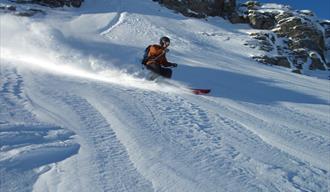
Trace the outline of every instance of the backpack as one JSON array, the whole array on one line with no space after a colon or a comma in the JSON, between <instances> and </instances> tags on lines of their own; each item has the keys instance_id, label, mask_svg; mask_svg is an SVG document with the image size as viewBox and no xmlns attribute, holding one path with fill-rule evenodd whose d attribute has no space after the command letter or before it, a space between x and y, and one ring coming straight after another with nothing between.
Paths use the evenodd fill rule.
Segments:
<instances>
[{"instance_id":1,"label":"backpack","mask_svg":"<svg viewBox=\"0 0 330 192\"><path fill-rule=\"evenodd\" d=\"M148 57L149 50L151 46L150 44L145 50L144 53L141 63L142 65L146 65L149 58Z\"/></svg>"}]
</instances>

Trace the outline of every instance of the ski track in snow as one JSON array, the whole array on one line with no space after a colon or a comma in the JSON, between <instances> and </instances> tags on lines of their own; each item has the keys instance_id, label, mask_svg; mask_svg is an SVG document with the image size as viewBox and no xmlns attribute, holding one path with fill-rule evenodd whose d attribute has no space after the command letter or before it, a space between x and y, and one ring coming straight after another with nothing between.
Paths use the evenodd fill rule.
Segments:
<instances>
[{"instance_id":1,"label":"ski track in snow","mask_svg":"<svg viewBox=\"0 0 330 192\"><path fill-rule=\"evenodd\" d=\"M278 186L285 186L285 183L290 183L294 186L291 190L295 188L299 190L307 190L306 188L300 187L304 185L303 181L311 175L316 174L324 175L324 177L328 177L328 161L329 161L327 153L321 154L329 150L329 140L325 137L318 137L311 135L308 130L291 130L291 127L286 127L283 129L282 125L276 125L272 122L263 121L265 118L261 119L253 113L244 111L242 105L238 110L237 106L225 104L225 105L218 103L223 106L221 107L221 114L226 114L232 119L228 119L221 117L219 119L219 123L223 123L229 125L233 123L238 125L231 128L240 127L234 135L241 142L237 143L240 149L247 149L248 153L244 153L250 155L254 158L257 157L258 163L264 164L271 170L267 173L267 177L271 176L274 168L275 173L280 170L287 180ZM257 141L262 142L256 145L248 150L247 146L253 146L253 144L246 142L255 136ZM247 129L248 136L244 140L244 135L238 136ZM308 142L310 146L306 146L299 148L304 142ZM304 158L304 154L308 155L314 153L316 154L308 156L311 159ZM315 156L323 156L323 161L321 161ZM323 181L319 179L319 185L322 186ZM287 190L287 188L285 187L279 190ZM267 147L258 151L259 148ZM310 164L315 165L308 168ZM297 177L294 180L291 176ZM215 105L212 101L210 105ZM298 152L302 151L303 155ZM323 150L316 151L321 148ZM321 187L319 190L323 190ZM263 110L263 115L265 114ZM294 166L289 164L294 164Z\"/></svg>"},{"instance_id":2,"label":"ski track in snow","mask_svg":"<svg viewBox=\"0 0 330 192\"><path fill-rule=\"evenodd\" d=\"M206 111L200 106L189 101L191 98L168 94L164 96L157 93L151 94L145 91L117 91L109 91L102 86L90 84L84 87L93 87L97 94L93 96L77 89L81 83L74 84L55 91L48 87L58 87L56 83L64 85L60 79L54 78L55 85L42 82L43 77L39 81L35 81L41 88L42 95L52 96L46 100L55 100L57 105L65 106L66 110L71 110L77 120L64 116L58 111L52 112L64 122L80 122L83 127L74 131L87 140L89 147L94 149L91 165L97 177L93 179L102 191L131 191L130 187L136 183L141 183L141 190L152 189L148 180L158 189L169 191L178 189L185 191L218 191L218 186L227 191L232 191L244 189L248 191L263 190L280 190L289 189L293 190L304 185L300 180L306 180L309 174L313 175L313 172L324 175L324 171L313 168L308 168L301 174L299 167L305 164L291 156L289 162L286 154L282 154L281 150L265 145L258 135L239 123L228 110L232 110L225 107L221 107L221 113L214 111ZM180 176L179 183L171 173L166 177L158 180L154 170L150 172L133 160L135 154L131 154L128 146L123 145L135 141L128 141L122 138L118 139L116 135L124 135L116 133L121 128L112 128L101 112L105 110L99 107L107 108L106 98L111 98L118 103L116 107L124 108L129 111L118 115L123 116L129 115L129 119L137 118L137 122L143 122L148 115L138 117L144 111L150 112L150 119L148 124L135 124L139 129L132 132L128 129L127 135L131 134L137 143L143 143L148 137L147 146L151 145L160 152L145 163L152 165L156 160L161 162L165 165L154 165L159 169L175 170L175 174ZM127 98L126 93L131 96L132 101L124 101L119 98ZM179 158L182 162L177 162L180 166L176 166L171 163ZM276 187L272 186L277 177L283 178L276 182ZM224 182L227 177L233 178L230 183ZM151 152L145 149L140 149L142 154ZM154 98L144 102L145 97ZM108 114L113 112L110 104ZM123 175L117 180L115 175ZM234 115L243 114L242 110ZM182 183L188 183L181 189ZM130 180L120 179L130 177ZM254 157L261 155L260 159ZM99 97L100 101L94 99ZM254 166L256 170L250 169ZM137 106L136 101L140 101ZM257 174L259 179L255 179ZM135 175L136 179L131 178Z\"/></svg>"},{"instance_id":3,"label":"ski track in snow","mask_svg":"<svg viewBox=\"0 0 330 192\"><path fill-rule=\"evenodd\" d=\"M23 20L11 19L12 25L3 25L9 28L4 34L15 32L15 39L1 43L3 61L0 66L0 191L178 191L182 192L237 191L328 191L330 176L329 92L325 86L329 82L308 77L290 77L290 73L251 62L248 57L254 50L241 48L249 30L246 26L234 26L224 21L188 19L162 8L152 2L125 0L117 5L104 0L86 1L90 6L72 13L62 10L51 12L48 18L29 19ZM179 80L174 88L164 83L158 84L142 81L117 69L136 70L137 51L166 33L173 41L169 57L171 61L175 59L181 64L174 72L174 79ZM187 93L181 82L187 82L193 85L204 86L210 84L213 92L208 96L198 96ZM21 33L14 28L29 30L24 36L24 41L33 47L22 46L17 42ZM263 88L273 96L268 97L252 93ZM205 72L205 81L196 79L194 71ZM93 30L84 25L94 19ZM57 14L66 14L66 21L62 21ZM85 43L80 47L75 44L80 41ZM41 57L37 51L46 51ZM82 26L81 31L75 31L78 26ZM21 56L19 61L12 55ZM98 73L101 68L106 74ZM247 90L249 84L254 90ZM103 15L99 18L95 16L99 13ZM296 102L292 97L299 97ZM13 54L6 55L8 50Z\"/></svg>"},{"instance_id":4,"label":"ski track in snow","mask_svg":"<svg viewBox=\"0 0 330 192\"><path fill-rule=\"evenodd\" d=\"M78 152L79 145L72 140L73 132L48 123L39 122L31 112L27 108L28 99L23 92L24 88L24 81L21 75L13 68L7 68L1 65L1 87L0 92L1 96L0 105L0 165L1 184L0 187L1 191L6 191L10 190L17 191L27 191L32 189L32 184L36 181L37 176L48 170L47 165L53 163L63 160ZM42 166L44 167L37 169Z\"/></svg>"},{"instance_id":5,"label":"ski track in snow","mask_svg":"<svg viewBox=\"0 0 330 192\"><path fill-rule=\"evenodd\" d=\"M115 133L112 131L111 126L107 122L102 115L98 113L94 107L89 104L86 100L77 96L65 96L64 101L65 105L69 106L73 111L80 118L80 122L86 126L86 133L81 134L88 139L87 143L93 148L95 148L95 164L98 178L94 179L101 183L97 184L101 186L103 191L132 191L126 187L136 183L141 183L138 178L134 180L134 175L130 172L134 172L134 168L129 161L125 149L116 138ZM140 190L138 186L133 190ZM117 184L113 186L109 186L109 184ZM129 176L130 180L125 179ZM107 182L111 179L111 183Z\"/></svg>"},{"instance_id":6,"label":"ski track in snow","mask_svg":"<svg viewBox=\"0 0 330 192\"><path fill-rule=\"evenodd\" d=\"M34 91L31 92L31 98L38 98L33 101L34 105L41 106L43 111L47 111L60 122L64 126L68 126L84 140L83 143L87 145L89 150L89 161L88 165L92 172L91 181L93 185L98 186L96 189L102 191L152 191L152 186L142 177L136 172L135 168L129 160L127 153L124 147L117 138L110 123L98 112L98 109L93 107L81 94L75 92L75 88L71 88L71 86L64 86L62 89L54 90L50 87L57 87L57 83L53 85L49 82L44 83L41 77L40 82L36 81L40 86L40 90L34 90L37 91L41 91L42 96L38 95L36 97ZM62 81L56 77L53 78L54 82L60 82ZM56 108L56 104L62 106L60 111ZM66 116L63 112L64 111L71 114L70 116ZM77 122L71 127L72 122ZM43 98L43 94L48 97ZM52 190L52 188L48 188L47 190ZM134 185L134 189L130 187ZM55 103L55 106L51 103Z\"/></svg>"}]
</instances>

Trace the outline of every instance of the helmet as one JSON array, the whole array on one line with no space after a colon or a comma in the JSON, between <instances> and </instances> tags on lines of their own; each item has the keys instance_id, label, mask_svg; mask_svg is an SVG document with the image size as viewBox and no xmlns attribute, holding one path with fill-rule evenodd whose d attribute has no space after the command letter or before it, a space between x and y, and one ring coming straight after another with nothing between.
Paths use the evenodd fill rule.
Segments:
<instances>
[{"instance_id":1,"label":"helmet","mask_svg":"<svg viewBox=\"0 0 330 192\"><path fill-rule=\"evenodd\" d=\"M170 43L170 39L168 37L164 36L165 37L161 37L160 40L160 45L163 45L165 43Z\"/></svg>"}]
</instances>

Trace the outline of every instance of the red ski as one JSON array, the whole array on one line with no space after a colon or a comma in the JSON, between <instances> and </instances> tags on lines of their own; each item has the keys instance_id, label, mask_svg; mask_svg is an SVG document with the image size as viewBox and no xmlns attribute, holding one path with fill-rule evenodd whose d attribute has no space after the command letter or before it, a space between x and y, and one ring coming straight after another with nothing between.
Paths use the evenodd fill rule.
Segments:
<instances>
[{"instance_id":1,"label":"red ski","mask_svg":"<svg viewBox=\"0 0 330 192\"><path fill-rule=\"evenodd\" d=\"M192 92L197 95L201 95L210 93L212 91L209 89L192 89Z\"/></svg>"}]
</instances>

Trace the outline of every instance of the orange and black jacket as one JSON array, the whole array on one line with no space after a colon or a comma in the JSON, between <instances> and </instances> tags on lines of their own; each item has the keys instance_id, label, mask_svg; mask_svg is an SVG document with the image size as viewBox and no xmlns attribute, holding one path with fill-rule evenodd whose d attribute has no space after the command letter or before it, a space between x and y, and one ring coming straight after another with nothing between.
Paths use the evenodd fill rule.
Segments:
<instances>
[{"instance_id":1,"label":"orange and black jacket","mask_svg":"<svg viewBox=\"0 0 330 192\"><path fill-rule=\"evenodd\" d=\"M159 45L151 45L149 49L148 56L148 61L146 63L147 65L154 64L158 64L166 67L171 65L171 63L167 61L166 56L166 52L165 48ZM156 57L156 61L155 59Z\"/></svg>"}]
</instances>

